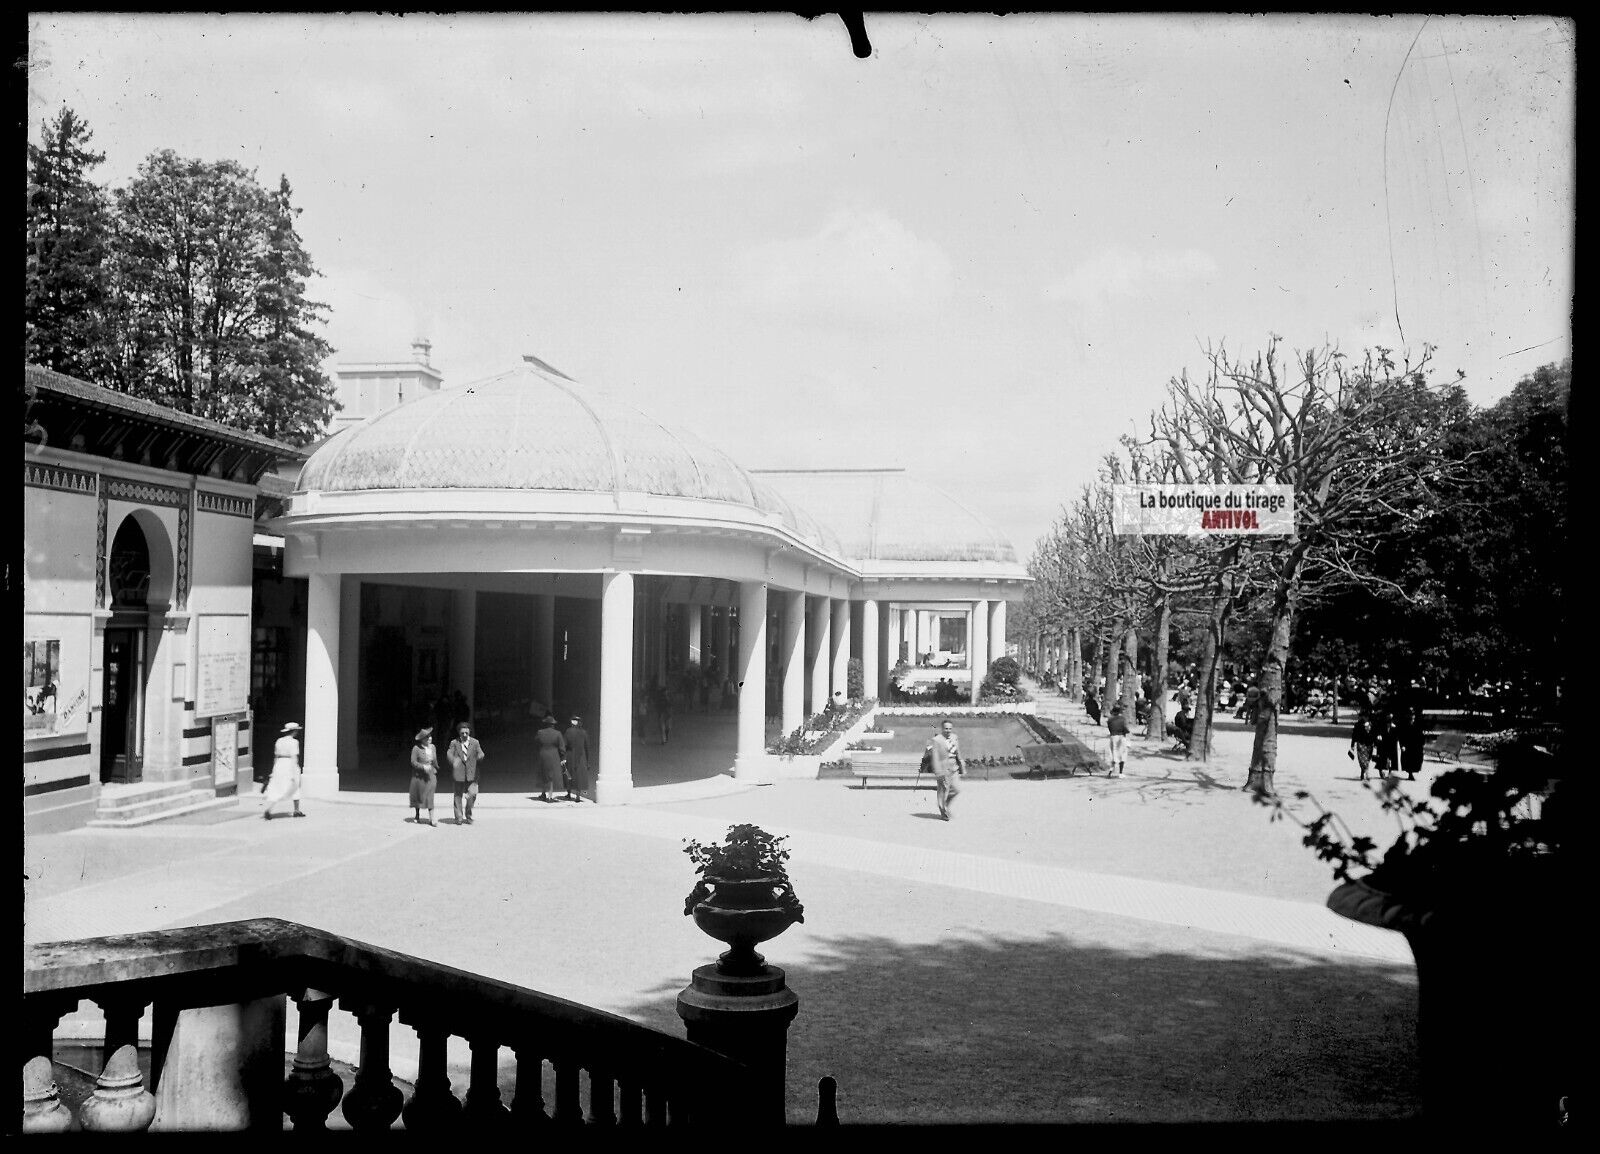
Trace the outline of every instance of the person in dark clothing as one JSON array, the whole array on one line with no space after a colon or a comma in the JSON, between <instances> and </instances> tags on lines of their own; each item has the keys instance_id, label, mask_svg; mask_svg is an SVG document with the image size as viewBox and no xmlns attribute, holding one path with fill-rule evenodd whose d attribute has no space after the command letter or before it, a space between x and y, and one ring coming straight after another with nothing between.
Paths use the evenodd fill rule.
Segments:
<instances>
[{"instance_id":1,"label":"person in dark clothing","mask_svg":"<svg viewBox=\"0 0 1600 1154\"><path fill-rule=\"evenodd\" d=\"M1369 710L1363 706L1352 729L1350 745L1346 755L1357 762L1359 774L1358 780L1366 781L1373 755L1376 739L1375 726Z\"/></svg>"},{"instance_id":2,"label":"person in dark clothing","mask_svg":"<svg viewBox=\"0 0 1600 1154\"><path fill-rule=\"evenodd\" d=\"M1090 689L1085 691L1084 700L1084 707L1092 722L1099 724L1101 720L1101 710L1099 702L1094 691Z\"/></svg>"},{"instance_id":3,"label":"person in dark clothing","mask_svg":"<svg viewBox=\"0 0 1600 1154\"><path fill-rule=\"evenodd\" d=\"M1107 775L1123 776L1125 757L1125 749L1129 727L1120 704L1113 707L1106 724L1109 737L1109 758L1112 768Z\"/></svg>"},{"instance_id":4,"label":"person in dark clothing","mask_svg":"<svg viewBox=\"0 0 1600 1154\"><path fill-rule=\"evenodd\" d=\"M1405 710L1396 730L1399 752L1399 768L1407 774L1408 780L1414 780L1422 767L1426 735L1420 710L1414 706Z\"/></svg>"},{"instance_id":5,"label":"person in dark clothing","mask_svg":"<svg viewBox=\"0 0 1600 1154\"><path fill-rule=\"evenodd\" d=\"M1380 708L1374 713L1373 728L1377 775L1381 778L1394 777L1397 773L1397 723L1387 708Z\"/></svg>"},{"instance_id":6,"label":"person in dark clothing","mask_svg":"<svg viewBox=\"0 0 1600 1154\"><path fill-rule=\"evenodd\" d=\"M1194 718L1186 701L1180 707L1179 712L1172 722L1167 725L1166 729L1167 735L1173 738L1184 750L1188 749L1193 734L1194 724Z\"/></svg>"}]
</instances>

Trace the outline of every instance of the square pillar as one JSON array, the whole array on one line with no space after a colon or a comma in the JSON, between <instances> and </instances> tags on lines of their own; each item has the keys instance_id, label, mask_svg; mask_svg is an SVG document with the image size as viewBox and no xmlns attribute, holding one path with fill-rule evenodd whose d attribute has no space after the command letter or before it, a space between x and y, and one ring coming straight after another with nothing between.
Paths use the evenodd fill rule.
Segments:
<instances>
[{"instance_id":1,"label":"square pillar","mask_svg":"<svg viewBox=\"0 0 1600 1154\"><path fill-rule=\"evenodd\" d=\"M625 572L602 573L600 658L601 662L600 722L597 748L595 752L595 798L598 804L624 804L630 799L632 787L631 775L634 611L635 605L633 573Z\"/></svg>"},{"instance_id":2,"label":"square pillar","mask_svg":"<svg viewBox=\"0 0 1600 1154\"><path fill-rule=\"evenodd\" d=\"M834 693L843 693L848 696L847 670L851 647L850 603L848 599L831 599L832 621L830 644L832 669L830 699Z\"/></svg>"},{"instance_id":3,"label":"square pillar","mask_svg":"<svg viewBox=\"0 0 1600 1154\"><path fill-rule=\"evenodd\" d=\"M804 723L804 677L805 593L798 591L782 591L777 595L780 603L782 626L780 640L779 658L782 680L781 729L787 735Z\"/></svg>"},{"instance_id":4,"label":"square pillar","mask_svg":"<svg viewBox=\"0 0 1600 1154\"><path fill-rule=\"evenodd\" d=\"M738 700L735 778L741 780L770 780L772 775L765 752L766 653L767 585L761 581L739 582L739 650L735 680L739 685Z\"/></svg>"},{"instance_id":5,"label":"square pillar","mask_svg":"<svg viewBox=\"0 0 1600 1154\"><path fill-rule=\"evenodd\" d=\"M990 663L1006 654L1006 601L1002 599L991 601L988 626L988 654Z\"/></svg>"}]
</instances>

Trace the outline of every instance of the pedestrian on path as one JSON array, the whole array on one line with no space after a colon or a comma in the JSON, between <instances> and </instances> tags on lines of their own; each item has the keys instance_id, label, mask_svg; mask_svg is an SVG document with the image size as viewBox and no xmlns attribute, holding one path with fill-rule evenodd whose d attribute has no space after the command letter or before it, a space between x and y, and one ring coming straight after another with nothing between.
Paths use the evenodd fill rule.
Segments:
<instances>
[{"instance_id":1,"label":"pedestrian on path","mask_svg":"<svg viewBox=\"0 0 1600 1154\"><path fill-rule=\"evenodd\" d=\"M1372 759L1376 737L1370 711L1366 706L1362 706L1357 719L1352 727L1350 745L1347 751L1347 757L1356 760L1358 767L1358 780L1366 781Z\"/></svg>"},{"instance_id":2,"label":"pedestrian on path","mask_svg":"<svg viewBox=\"0 0 1600 1154\"><path fill-rule=\"evenodd\" d=\"M409 792L409 804L414 808L414 822L422 824L420 813L423 808L428 812L427 824L434 829L438 826L434 818L435 797L437 777L437 755L432 741L433 729L430 725L419 730L415 736L410 759L412 777Z\"/></svg>"},{"instance_id":3,"label":"pedestrian on path","mask_svg":"<svg viewBox=\"0 0 1600 1154\"><path fill-rule=\"evenodd\" d=\"M1409 780L1414 780L1422 767L1426 737L1421 710L1415 706L1409 706L1402 714L1397 730L1400 769L1406 773Z\"/></svg>"},{"instance_id":4,"label":"pedestrian on path","mask_svg":"<svg viewBox=\"0 0 1600 1154\"><path fill-rule=\"evenodd\" d=\"M448 756L454 782L453 808L456 825L473 824L473 810L478 791L478 765L485 755L481 745L473 735L470 723L463 721L457 725L457 736L449 745Z\"/></svg>"},{"instance_id":5,"label":"pedestrian on path","mask_svg":"<svg viewBox=\"0 0 1600 1154\"><path fill-rule=\"evenodd\" d=\"M964 773L964 763L952 722L946 718L930 743L936 786L936 798L941 818L947 822L951 820L950 810L954 799L960 792L957 778Z\"/></svg>"},{"instance_id":6,"label":"pedestrian on path","mask_svg":"<svg viewBox=\"0 0 1600 1154\"><path fill-rule=\"evenodd\" d=\"M1129 727L1121 705L1114 706L1106 723L1109 736L1109 760L1112 766L1111 775L1123 776L1125 756L1125 749Z\"/></svg>"},{"instance_id":7,"label":"pedestrian on path","mask_svg":"<svg viewBox=\"0 0 1600 1154\"><path fill-rule=\"evenodd\" d=\"M300 800L301 780L300 745L297 736L301 729L299 724L292 721L285 723L275 743L273 765L265 793L266 807L263 813L264 819L271 820L274 807L286 801L293 802L292 817L305 817Z\"/></svg>"},{"instance_id":8,"label":"pedestrian on path","mask_svg":"<svg viewBox=\"0 0 1600 1154\"><path fill-rule=\"evenodd\" d=\"M553 716L547 715L535 735L541 791L541 801L552 802L551 791L562 789L562 761L566 751L566 745Z\"/></svg>"},{"instance_id":9,"label":"pedestrian on path","mask_svg":"<svg viewBox=\"0 0 1600 1154\"><path fill-rule=\"evenodd\" d=\"M590 738L582 725L580 716L573 715L563 736L567 747L567 752L565 769L568 800L581 802L584 793L591 788L588 743Z\"/></svg>"}]
</instances>

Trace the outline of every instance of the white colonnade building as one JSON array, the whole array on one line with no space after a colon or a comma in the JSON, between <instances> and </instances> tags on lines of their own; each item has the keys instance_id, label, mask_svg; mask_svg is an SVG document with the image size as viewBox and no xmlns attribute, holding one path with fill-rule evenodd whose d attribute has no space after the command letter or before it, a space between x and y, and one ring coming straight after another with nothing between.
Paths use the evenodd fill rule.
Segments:
<instances>
[{"instance_id":1,"label":"white colonnade building","mask_svg":"<svg viewBox=\"0 0 1600 1154\"><path fill-rule=\"evenodd\" d=\"M620 398L576 382L532 357L513 369L463 386L422 388L406 402L337 431L306 461L286 511L273 525L285 538L284 573L307 579L304 758L307 791L331 792L364 761L404 752L420 710L439 693L459 688L482 718L580 712L597 748L596 801L623 804L637 784L650 784L649 753L634 731L637 697L692 660L737 688L732 749L709 755L704 772L770 781L776 760L766 753L769 713L787 733L847 688L851 659L860 660L862 696L878 696L896 659L925 649L936 619L965 621L974 695L990 658L1005 652L1005 601L1022 597L1027 578L1009 542L960 502L897 469L749 471L692 433L660 423Z\"/></svg>"}]
</instances>

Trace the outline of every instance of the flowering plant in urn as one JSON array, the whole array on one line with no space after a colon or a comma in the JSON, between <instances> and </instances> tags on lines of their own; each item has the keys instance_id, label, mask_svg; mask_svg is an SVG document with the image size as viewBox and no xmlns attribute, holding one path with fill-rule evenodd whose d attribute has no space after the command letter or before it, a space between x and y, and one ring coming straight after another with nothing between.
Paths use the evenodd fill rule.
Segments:
<instances>
[{"instance_id":1,"label":"flowering plant in urn","mask_svg":"<svg viewBox=\"0 0 1600 1154\"><path fill-rule=\"evenodd\" d=\"M792 924L804 921L803 908L795 894L785 864L790 852L780 844L787 838L766 832L753 824L731 825L723 842L708 844L685 838L684 851L693 863L699 879L686 899L684 912L707 934L733 947L719 959L719 968L727 973L760 972L765 960L753 950L756 944L777 936Z\"/></svg>"}]
</instances>

